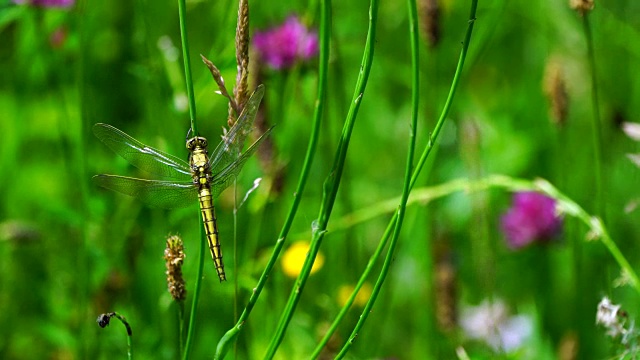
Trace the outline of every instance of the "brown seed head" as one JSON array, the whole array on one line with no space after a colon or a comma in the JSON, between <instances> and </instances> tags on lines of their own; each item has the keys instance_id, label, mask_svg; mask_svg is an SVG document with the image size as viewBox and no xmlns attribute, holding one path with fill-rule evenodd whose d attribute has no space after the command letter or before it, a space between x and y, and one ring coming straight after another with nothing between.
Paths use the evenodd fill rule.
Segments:
<instances>
[{"instance_id":1,"label":"brown seed head","mask_svg":"<svg viewBox=\"0 0 640 360\"><path fill-rule=\"evenodd\" d=\"M435 48L439 42L440 38L440 9L439 0L418 0L418 12L421 32L426 39L431 48Z\"/></svg>"},{"instance_id":2,"label":"brown seed head","mask_svg":"<svg viewBox=\"0 0 640 360\"><path fill-rule=\"evenodd\" d=\"M249 96L248 91L249 56L249 7L248 0L240 0L239 4L235 43L236 49L237 75L234 90L235 101L240 107L236 116L239 116L243 106ZM235 117L233 113L233 109L230 105L229 112L228 124L231 128L235 122Z\"/></svg>"},{"instance_id":3,"label":"brown seed head","mask_svg":"<svg viewBox=\"0 0 640 360\"><path fill-rule=\"evenodd\" d=\"M207 66L211 73L219 89L221 94L229 100L229 105L236 113L238 116L238 108L233 97L230 96L228 92L223 78L218 68L208 59L204 56L200 55L203 62Z\"/></svg>"},{"instance_id":4,"label":"brown seed head","mask_svg":"<svg viewBox=\"0 0 640 360\"><path fill-rule=\"evenodd\" d=\"M594 0L570 0L569 2L572 9L577 11L580 15L581 16L583 16L594 8Z\"/></svg>"},{"instance_id":5,"label":"brown seed head","mask_svg":"<svg viewBox=\"0 0 640 360\"><path fill-rule=\"evenodd\" d=\"M168 289L174 300L179 301L183 301L186 297L186 288L181 269L185 256L183 242L181 238L175 234L167 238L166 247L164 254L164 258L166 262L166 270Z\"/></svg>"},{"instance_id":6,"label":"brown seed head","mask_svg":"<svg viewBox=\"0 0 640 360\"><path fill-rule=\"evenodd\" d=\"M568 112L568 95L566 85L561 66L555 61L549 61L546 66L543 84L544 92L548 100L550 108L550 117L555 124L561 126L566 123Z\"/></svg>"},{"instance_id":7,"label":"brown seed head","mask_svg":"<svg viewBox=\"0 0 640 360\"><path fill-rule=\"evenodd\" d=\"M436 258L434 275L435 313L438 326L442 332L448 333L454 330L457 322L457 298L458 294L457 289L457 272L452 260L452 255L449 248L450 244L440 243L436 247Z\"/></svg>"}]
</instances>

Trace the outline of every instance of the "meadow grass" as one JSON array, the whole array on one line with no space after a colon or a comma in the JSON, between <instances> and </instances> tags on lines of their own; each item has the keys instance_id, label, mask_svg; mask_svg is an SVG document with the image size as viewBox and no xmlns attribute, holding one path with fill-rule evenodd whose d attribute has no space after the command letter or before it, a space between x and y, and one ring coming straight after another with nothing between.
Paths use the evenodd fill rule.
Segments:
<instances>
[{"instance_id":1,"label":"meadow grass","mask_svg":"<svg viewBox=\"0 0 640 360\"><path fill-rule=\"evenodd\" d=\"M4 280L0 281L0 358L140 358L349 358L594 359L636 355L634 322L640 291L638 276L638 168L625 154L638 152L638 143L621 132L621 123L637 121L640 76L635 69L640 52L639 9L633 0L597 4L590 12L573 11L568 2L450 1L429 0L286 3L250 3L249 30L253 38L293 16L317 34L318 54L277 68L251 43L247 68L245 40L236 40L238 2L180 2L168 4L95 2L81 1L63 9L32 5L0 5L0 72L0 169L0 262ZM228 99L215 93L222 79L236 89L235 79L248 79L249 91L262 83L266 88L257 134L277 125L231 187L215 201L228 281L220 284L206 250L197 205L178 210L153 210L130 198L94 187L89 178L103 172L151 179L108 151L89 131L96 122L112 124L143 142L186 160L185 137L189 128L216 145L231 113ZM551 239L538 239L520 249L501 231L512 193L535 191L554 199L563 229ZM167 290L163 251L167 235L178 233L184 240L183 276L186 282L186 301L175 301ZM605 327L595 324L599 301L606 296L622 308L608 325L624 327L627 335L610 338ZM128 321L131 337L120 325L101 330L94 321L100 313ZM219 76L188 53L202 54L216 66ZM236 101L247 91L228 91ZM243 201L257 177L263 180ZM506 343L505 333L518 342ZM547 84L545 74L557 74Z\"/></svg>"}]
</instances>

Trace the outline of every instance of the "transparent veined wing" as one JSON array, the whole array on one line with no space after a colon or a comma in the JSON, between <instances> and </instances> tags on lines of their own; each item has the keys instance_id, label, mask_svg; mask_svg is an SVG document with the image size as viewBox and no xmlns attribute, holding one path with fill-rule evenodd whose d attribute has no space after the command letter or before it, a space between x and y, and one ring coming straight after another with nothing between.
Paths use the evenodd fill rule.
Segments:
<instances>
[{"instance_id":1,"label":"transparent veined wing","mask_svg":"<svg viewBox=\"0 0 640 360\"><path fill-rule=\"evenodd\" d=\"M251 132L254 120L264 93L264 85L259 85L244 106L243 110L236 122L224 136L222 141L217 146L211 154L209 164L214 175L221 171L238 158L243 147L246 138Z\"/></svg>"},{"instance_id":2,"label":"transparent veined wing","mask_svg":"<svg viewBox=\"0 0 640 360\"><path fill-rule=\"evenodd\" d=\"M144 144L116 128L110 125L102 123L96 123L93 128L94 135L113 151L141 170L157 175L170 178L185 180L190 177L190 170L187 162L177 157L148 146Z\"/></svg>"},{"instance_id":3,"label":"transparent veined wing","mask_svg":"<svg viewBox=\"0 0 640 360\"><path fill-rule=\"evenodd\" d=\"M211 183L211 189L212 195L215 199L221 192L232 184L235 178L241 170L245 163L258 148L262 141L269 135L273 128L273 126L263 134L243 153L233 162L217 173L213 173L213 177Z\"/></svg>"},{"instance_id":4,"label":"transparent veined wing","mask_svg":"<svg viewBox=\"0 0 640 360\"><path fill-rule=\"evenodd\" d=\"M99 186L127 195L134 197L149 206L160 208L170 208L185 207L191 205L197 204L198 188L190 181L178 182L140 179L122 176L101 174L93 177L93 182Z\"/></svg>"}]
</instances>

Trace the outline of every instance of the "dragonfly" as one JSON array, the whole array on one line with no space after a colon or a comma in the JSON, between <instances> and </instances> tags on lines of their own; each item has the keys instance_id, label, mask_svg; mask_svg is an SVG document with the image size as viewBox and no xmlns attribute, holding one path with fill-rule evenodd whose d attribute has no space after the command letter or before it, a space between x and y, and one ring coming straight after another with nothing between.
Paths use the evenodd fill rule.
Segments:
<instances>
[{"instance_id":1,"label":"dragonfly","mask_svg":"<svg viewBox=\"0 0 640 360\"><path fill-rule=\"evenodd\" d=\"M100 123L94 124L93 131L96 137L114 152L139 169L168 180L149 180L116 175L101 174L93 177L93 182L99 186L133 197L152 207L163 208L173 208L189 206L198 200L208 244L217 274L221 282L226 280L215 214L214 199L225 189L232 184L246 162L273 129L269 129L242 153L245 140L252 129L254 120L264 93L264 86L260 84L249 98L235 124L222 136L222 140L209 156L207 139L197 135L186 140L186 146L189 152L188 162L180 158L144 144L111 125Z\"/></svg>"}]
</instances>

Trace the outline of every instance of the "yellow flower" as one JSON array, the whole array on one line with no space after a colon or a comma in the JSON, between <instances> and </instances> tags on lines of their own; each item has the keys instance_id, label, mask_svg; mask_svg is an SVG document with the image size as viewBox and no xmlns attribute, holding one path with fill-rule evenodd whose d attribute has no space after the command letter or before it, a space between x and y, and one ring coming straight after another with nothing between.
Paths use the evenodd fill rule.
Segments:
<instances>
[{"instance_id":1,"label":"yellow flower","mask_svg":"<svg viewBox=\"0 0 640 360\"><path fill-rule=\"evenodd\" d=\"M283 272L288 276L293 278L297 277L300 273L309 250L310 244L306 241L297 241L290 246L285 252L282 258L282 264ZM324 265L324 255L319 251L311 270L311 274L316 272Z\"/></svg>"},{"instance_id":2,"label":"yellow flower","mask_svg":"<svg viewBox=\"0 0 640 360\"><path fill-rule=\"evenodd\" d=\"M366 281L360 289L354 300L354 304L358 306L363 307L367 302L371 296L372 288L370 284ZM339 288L337 300L340 306L344 306L353 292L355 288L353 285L343 285Z\"/></svg>"}]
</instances>

